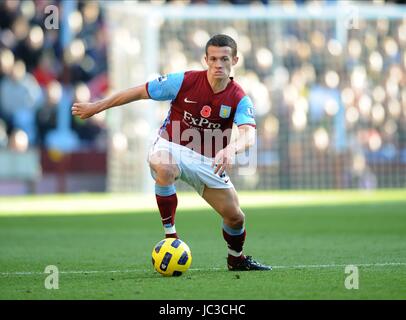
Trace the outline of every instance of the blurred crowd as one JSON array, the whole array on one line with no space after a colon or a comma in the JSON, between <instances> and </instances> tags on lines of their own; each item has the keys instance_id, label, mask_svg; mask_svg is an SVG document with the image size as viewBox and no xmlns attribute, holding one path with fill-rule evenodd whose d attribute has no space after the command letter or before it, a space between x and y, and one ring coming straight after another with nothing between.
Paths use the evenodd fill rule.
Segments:
<instances>
[{"instance_id":1,"label":"blurred crowd","mask_svg":"<svg viewBox=\"0 0 406 320\"><path fill-rule=\"evenodd\" d=\"M73 100L85 101L103 96L107 89L107 63L105 26L102 12L98 2L82 1L75 2L76 7L69 17L68 25L73 37L69 43L63 42L61 23L61 16L56 17L54 23L59 23L57 29L47 28L44 22L51 11L46 12L46 8L53 5L61 11L61 1L53 0L5 0L0 2L0 148L8 147L15 150L23 151L32 146L38 146L46 148L64 144L63 136L68 134L72 137L69 152L85 148L105 148L105 128L103 118L84 122L70 116L69 109ZM58 112L58 108L64 112Z\"/></svg>"}]
</instances>

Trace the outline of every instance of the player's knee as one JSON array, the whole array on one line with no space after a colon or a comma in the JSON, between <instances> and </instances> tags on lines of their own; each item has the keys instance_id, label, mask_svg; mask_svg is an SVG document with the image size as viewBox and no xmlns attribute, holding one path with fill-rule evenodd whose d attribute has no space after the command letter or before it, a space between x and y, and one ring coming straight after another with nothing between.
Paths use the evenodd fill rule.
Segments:
<instances>
[{"instance_id":1,"label":"player's knee","mask_svg":"<svg viewBox=\"0 0 406 320\"><path fill-rule=\"evenodd\" d=\"M178 175L178 170L175 166L167 165L159 165L154 167L154 169L156 173L156 179L158 183L163 184L169 184L174 183Z\"/></svg>"},{"instance_id":2,"label":"player's knee","mask_svg":"<svg viewBox=\"0 0 406 320\"><path fill-rule=\"evenodd\" d=\"M175 164L174 159L171 155L170 153L163 151L158 151L154 153L149 155L148 160L149 163L152 168L157 171L155 167L160 166L169 165L173 165Z\"/></svg>"},{"instance_id":3,"label":"player's knee","mask_svg":"<svg viewBox=\"0 0 406 320\"><path fill-rule=\"evenodd\" d=\"M227 212L227 217L224 218L224 222L230 227L234 229L242 228L244 224L245 220L245 216L243 212L242 211L238 209L234 209Z\"/></svg>"}]
</instances>

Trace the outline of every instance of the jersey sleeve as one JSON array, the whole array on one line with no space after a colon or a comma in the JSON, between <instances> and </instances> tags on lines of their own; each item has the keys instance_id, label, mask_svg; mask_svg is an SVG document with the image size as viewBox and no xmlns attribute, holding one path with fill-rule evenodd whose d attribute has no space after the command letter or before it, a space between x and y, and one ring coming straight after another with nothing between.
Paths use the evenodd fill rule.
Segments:
<instances>
[{"instance_id":1,"label":"jersey sleeve","mask_svg":"<svg viewBox=\"0 0 406 320\"><path fill-rule=\"evenodd\" d=\"M240 101L237 106L237 109L234 118L234 123L238 126L246 124L254 126L256 126L256 124L254 116L254 107L252 102L249 96L245 95Z\"/></svg>"},{"instance_id":2,"label":"jersey sleeve","mask_svg":"<svg viewBox=\"0 0 406 320\"><path fill-rule=\"evenodd\" d=\"M171 100L175 99L181 87L184 77L184 72L179 73L173 73L158 77L157 79L147 82L146 87L149 97L154 100L160 101Z\"/></svg>"}]
</instances>

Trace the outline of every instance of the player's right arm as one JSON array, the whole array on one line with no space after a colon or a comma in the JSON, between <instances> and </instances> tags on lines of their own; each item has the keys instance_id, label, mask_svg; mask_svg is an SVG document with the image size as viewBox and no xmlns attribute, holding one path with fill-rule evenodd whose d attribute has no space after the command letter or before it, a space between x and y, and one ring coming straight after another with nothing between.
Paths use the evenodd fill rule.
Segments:
<instances>
[{"instance_id":1,"label":"player's right arm","mask_svg":"<svg viewBox=\"0 0 406 320\"><path fill-rule=\"evenodd\" d=\"M91 103L74 103L71 109L74 116L78 116L82 119L86 119L98 113L106 110L110 108L126 104L135 101L143 99L151 99L159 101L172 100L176 98L182 84L184 77L184 72L179 73L173 73L163 76L161 76L156 79L139 86L121 91L105 99Z\"/></svg>"},{"instance_id":2,"label":"player's right arm","mask_svg":"<svg viewBox=\"0 0 406 320\"><path fill-rule=\"evenodd\" d=\"M146 84L138 86L121 91L106 98L95 102L89 103L74 103L71 109L73 116L78 116L82 119L88 118L98 113L106 110L110 108L126 104L135 101L143 99L148 99L150 98L146 88Z\"/></svg>"}]
</instances>

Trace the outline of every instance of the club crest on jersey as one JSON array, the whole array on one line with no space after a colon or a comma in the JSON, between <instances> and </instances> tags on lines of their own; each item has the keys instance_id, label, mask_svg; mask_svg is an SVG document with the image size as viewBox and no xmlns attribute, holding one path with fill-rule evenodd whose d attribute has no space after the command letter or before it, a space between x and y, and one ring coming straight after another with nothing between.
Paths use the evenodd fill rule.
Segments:
<instances>
[{"instance_id":1,"label":"club crest on jersey","mask_svg":"<svg viewBox=\"0 0 406 320\"><path fill-rule=\"evenodd\" d=\"M202 117L206 118L210 117L211 113L211 107L207 105L206 105L201 109L200 113Z\"/></svg>"},{"instance_id":2,"label":"club crest on jersey","mask_svg":"<svg viewBox=\"0 0 406 320\"><path fill-rule=\"evenodd\" d=\"M231 107L226 105L221 105L220 112L219 114L221 118L229 118L231 113Z\"/></svg>"}]
</instances>

